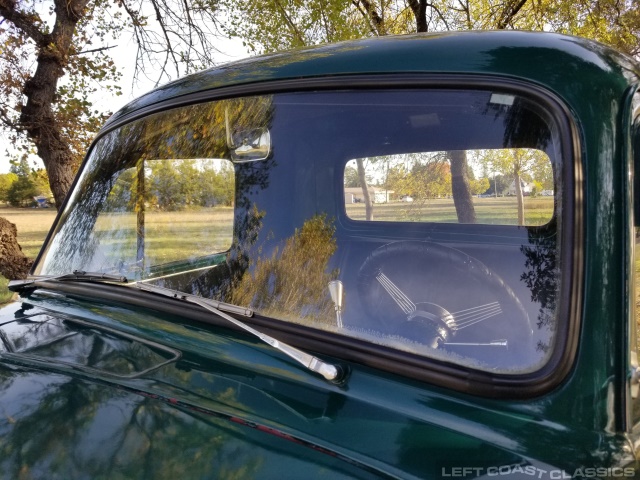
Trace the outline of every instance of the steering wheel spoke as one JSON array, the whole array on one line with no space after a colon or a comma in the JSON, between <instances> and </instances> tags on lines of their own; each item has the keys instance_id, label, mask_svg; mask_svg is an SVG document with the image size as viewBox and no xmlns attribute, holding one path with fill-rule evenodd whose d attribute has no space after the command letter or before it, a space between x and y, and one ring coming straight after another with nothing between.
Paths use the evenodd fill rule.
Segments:
<instances>
[{"instance_id":1,"label":"steering wheel spoke","mask_svg":"<svg viewBox=\"0 0 640 480\"><path fill-rule=\"evenodd\" d=\"M528 314L515 294L500 276L478 260L458 250L430 242L412 241L400 241L381 246L372 252L362 265L358 274L358 293L365 312L391 333L436 348L475 352L485 348L487 352L508 351L517 356L519 346L530 346L532 333ZM486 358L492 359L488 352Z\"/></svg>"}]
</instances>

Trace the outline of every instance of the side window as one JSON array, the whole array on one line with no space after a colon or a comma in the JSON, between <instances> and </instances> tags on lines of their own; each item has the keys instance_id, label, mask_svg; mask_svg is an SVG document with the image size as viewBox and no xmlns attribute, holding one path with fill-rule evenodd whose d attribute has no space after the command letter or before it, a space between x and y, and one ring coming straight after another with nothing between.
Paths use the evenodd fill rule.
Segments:
<instances>
[{"instance_id":1,"label":"side window","mask_svg":"<svg viewBox=\"0 0 640 480\"><path fill-rule=\"evenodd\" d=\"M139 160L136 167L121 171L117 177L96 220L92 238L96 245L92 259L92 268L100 271L118 264L136 265L137 269L160 275L170 273L166 268L177 262L193 262L208 255L227 251L231 247L233 230L234 170L231 161L222 159L155 159L146 161Z\"/></svg>"},{"instance_id":2,"label":"side window","mask_svg":"<svg viewBox=\"0 0 640 480\"><path fill-rule=\"evenodd\" d=\"M546 224L552 219L554 207L554 180L551 160L545 151L529 148L503 148L499 149L465 150L416 153L354 159L346 163L344 174L345 209L348 217L354 220L405 222L469 223L538 226Z\"/></svg>"}]
</instances>

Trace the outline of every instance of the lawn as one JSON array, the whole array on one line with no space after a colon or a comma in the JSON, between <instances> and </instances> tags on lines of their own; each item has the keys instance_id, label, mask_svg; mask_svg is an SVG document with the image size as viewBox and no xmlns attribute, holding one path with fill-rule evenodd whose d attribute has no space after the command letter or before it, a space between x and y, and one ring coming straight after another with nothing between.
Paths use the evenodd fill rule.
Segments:
<instances>
[{"instance_id":1,"label":"lawn","mask_svg":"<svg viewBox=\"0 0 640 480\"><path fill-rule=\"evenodd\" d=\"M144 230L144 257L149 266L226 251L231 247L233 224L233 207L218 207L170 212L151 210L145 211ZM119 260L133 261L136 257L137 241L137 220L135 214L128 213L102 214L96 224L94 237L103 248L106 263L112 265Z\"/></svg>"},{"instance_id":2,"label":"lawn","mask_svg":"<svg viewBox=\"0 0 640 480\"><path fill-rule=\"evenodd\" d=\"M154 265L225 250L230 246L231 238L232 208L218 208L213 211L208 209L176 212L147 211L145 222L146 238L145 257ZM135 258L136 244L136 218L134 214L113 214L100 216L97 223L95 237L107 253L105 260L113 264L116 260L112 256ZM15 224L18 230L18 240L26 256L33 259L38 253L56 215L55 209L21 208L12 208L0 206L0 215ZM377 204L373 207L375 220L409 221L456 222L457 216L451 199L434 199L427 202ZM474 198L478 222L485 223L517 224L517 215L514 198ZM526 224L539 225L547 222L553 211L553 197L526 198ZM347 204L347 214L353 219L365 219L364 204ZM0 281L0 304L10 297L6 289L6 280Z\"/></svg>"},{"instance_id":3,"label":"lawn","mask_svg":"<svg viewBox=\"0 0 640 480\"><path fill-rule=\"evenodd\" d=\"M375 204L373 209L374 221L401 221L458 223L457 216L452 199L442 198L408 203L398 202ZM473 198L474 206L478 223L491 224L518 225L516 197L488 197L486 198ZM553 216L554 197L527 197L524 202L525 206L525 224L530 226L546 224ZM355 203L346 205L347 214L351 219L360 220L365 220L365 203Z\"/></svg>"}]
</instances>

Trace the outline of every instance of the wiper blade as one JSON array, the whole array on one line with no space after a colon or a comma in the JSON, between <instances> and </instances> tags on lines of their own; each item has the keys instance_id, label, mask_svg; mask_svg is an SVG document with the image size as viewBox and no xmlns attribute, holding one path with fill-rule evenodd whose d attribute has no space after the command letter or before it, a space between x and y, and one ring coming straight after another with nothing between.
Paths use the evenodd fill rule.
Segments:
<instances>
[{"instance_id":1,"label":"wiper blade","mask_svg":"<svg viewBox=\"0 0 640 480\"><path fill-rule=\"evenodd\" d=\"M140 282L134 282L127 285L129 287L149 292L155 293L172 298L176 298L182 300L192 303L196 303L196 299L198 301L206 302L210 306L219 310L240 315L247 317L252 317L254 312L251 309L231 304L201 297L176 290Z\"/></svg>"},{"instance_id":2,"label":"wiper blade","mask_svg":"<svg viewBox=\"0 0 640 480\"><path fill-rule=\"evenodd\" d=\"M127 283L128 281L126 277L120 275L116 275L99 272L88 272L80 270L75 270L71 273L52 276L45 276L31 277L24 280L11 280L7 287L10 291L19 292L26 290L38 288L40 282L53 281L76 281L102 283Z\"/></svg>"},{"instance_id":3,"label":"wiper blade","mask_svg":"<svg viewBox=\"0 0 640 480\"><path fill-rule=\"evenodd\" d=\"M334 382L342 382L344 375L343 369L339 366L328 363L308 353L291 346L257 330L225 313L222 310L250 317L254 314L250 309L209 299L162 287L141 283L133 283L126 286L155 293L197 305L211 312L254 336L293 359L308 369L321 375L327 380Z\"/></svg>"}]
</instances>

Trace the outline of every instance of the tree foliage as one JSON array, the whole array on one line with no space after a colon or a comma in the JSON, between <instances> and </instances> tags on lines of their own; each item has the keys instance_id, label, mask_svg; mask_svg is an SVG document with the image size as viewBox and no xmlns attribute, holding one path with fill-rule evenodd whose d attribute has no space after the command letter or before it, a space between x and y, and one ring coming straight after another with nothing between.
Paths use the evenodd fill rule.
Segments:
<instances>
[{"instance_id":1,"label":"tree foliage","mask_svg":"<svg viewBox=\"0 0 640 480\"><path fill-rule=\"evenodd\" d=\"M195 0L176 1L168 0L152 0L147 2L127 0L114 3L107 0L43 0L32 2L21 0L0 0L0 122L9 136L13 149L36 153L42 159L51 181L51 189L58 205L62 202L70 186L77 167L91 139L108 114L95 107L91 99L98 93L111 96L120 94L121 72L110 54L111 42L123 39L123 34L132 33L138 47L136 75L153 70L158 81L178 76L211 64L211 54L216 51L213 42L217 20L212 5Z\"/></svg>"},{"instance_id":2,"label":"tree foliage","mask_svg":"<svg viewBox=\"0 0 640 480\"><path fill-rule=\"evenodd\" d=\"M451 170L450 165L445 161L436 159L429 162L423 162L415 161L409 166L404 163L399 163L389 168L387 183L390 190L392 190L399 196L408 195L417 200L426 200L451 195L452 191L451 178Z\"/></svg>"},{"instance_id":3,"label":"tree foliage","mask_svg":"<svg viewBox=\"0 0 640 480\"><path fill-rule=\"evenodd\" d=\"M229 35L241 38L246 46L254 53L264 53L328 42L359 38L368 34L367 26L357 14L348 6L348 2L317 0L265 0L260 2L259 14L256 10L256 2L249 0L223 0L228 19L224 27Z\"/></svg>"},{"instance_id":4,"label":"tree foliage","mask_svg":"<svg viewBox=\"0 0 640 480\"><path fill-rule=\"evenodd\" d=\"M52 196L46 171L43 169L32 169L29 165L25 155L19 160L12 162L11 171L7 174L0 175L0 201L7 201L13 206L23 206L32 204L34 201L34 197L42 196L48 199Z\"/></svg>"},{"instance_id":5,"label":"tree foliage","mask_svg":"<svg viewBox=\"0 0 640 480\"><path fill-rule=\"evenodd\" d=\"M13 183L17 181L18 177L15 173L10 172L6 174L0 174L0 201L4 202L8 201L8 192L11 187Z\"/></svg>"},{"instance_id":6,"label":"tree foliage","mask_svg":"<svg viewBox=\"0 0 640 480\"><path fill-rule=\"evenodd\" d=\"M522 189L522 182L526 180L530 181L535 180L538 182L540 191L544 185L537 178L545 180L552 176L551 167L551 163L548 156L540 150L519 148L517 149L510 149L488 150L481 151L480 161L486 165L490 165L492 169L512 179L518 203L518 221L519 225L525 225L524 210L524 193Z\"/></svg>"},{"instance_id":7,"label":"tree foliage","mask_svg":"<svg viewBox=\"0 0 640 480\"><path fill-rule=\"evenodd\" d=\"M300 0L267 0L260 2L261 14L255 15L255 3L248 0L222 1L230 18L226 32L242 39L251 50L259 53L360 37L417 32L432 32L489 29L512 29L541 30L577 35L601 41L631 55L640 54L640 11L633 0L579 0L572 2L565 0L434 0L313 0L308 2Z\"/></svg>"}]
</instances>

